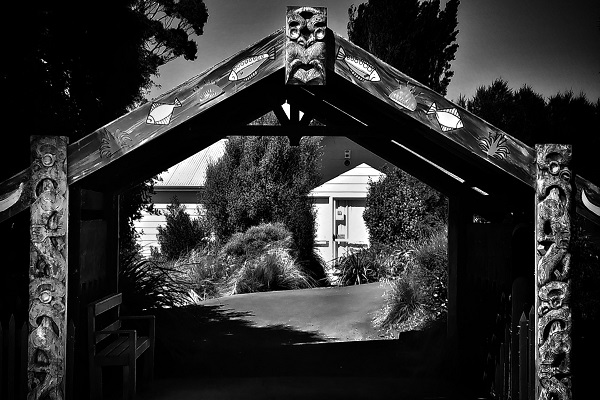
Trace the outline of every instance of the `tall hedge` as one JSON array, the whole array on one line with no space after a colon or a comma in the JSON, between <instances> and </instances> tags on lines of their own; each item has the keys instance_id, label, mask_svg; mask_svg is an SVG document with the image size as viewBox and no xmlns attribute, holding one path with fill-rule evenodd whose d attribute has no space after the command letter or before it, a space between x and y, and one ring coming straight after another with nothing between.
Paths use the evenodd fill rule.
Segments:
<instances>
[{"instance_id":1,"label":"tall hedge","mask_svg":"<svg viewBox=\"0 0 600 400\"><path fill-rule=\"evenodd\" d=\"M366 202L366 208L363 214L363 218L368 229L371 242L394 246L410 240L420 240L428 237L437 230L443 228L447 222L447 199L437 191L396 167L384 167L385 177L376 182L370 182Z\"/></svg>"},{"instance_id":2,"label":"tall hedge","mask_svg":"<svg viewBox=\"0 0 600 400\"><path fill-rule=\"evenodd\" d=\"M226 145L224 154L218 161L207 168L204 196L207 220L219 241L224 244L235 232L244 232L249 228L263 223L278 222L283 223L292 233L299 259L310 264L309 268L321 276L322 271L314 271L313 254L315 231L315 215L311 200L307 195L319 183L322 152L319 137L304 137L298 146L291 146L287 137L230 137Z\"/></svg>"}]
</instances>

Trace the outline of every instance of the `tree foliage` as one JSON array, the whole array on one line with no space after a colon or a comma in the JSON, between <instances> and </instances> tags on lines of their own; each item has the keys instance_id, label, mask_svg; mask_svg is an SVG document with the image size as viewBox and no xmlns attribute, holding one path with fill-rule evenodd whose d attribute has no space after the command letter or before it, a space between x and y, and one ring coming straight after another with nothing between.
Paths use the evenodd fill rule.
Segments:
<instances>
[{"instance_id":1,"label":"tree foliage","mask_svg":"<svg viewBox=\"0 0 600 400\"><path fill-rule=\"evenodd\" d=\"M418 240L426 238L447 224L447 199L438 192L400 169L386 167L384 171L386 176L376 182L370 182L366 202L366 206L363 216L368 229L371 242L386 245L401 246L405 241Z\"/></svg>"},{"instance_id":2,"label":"tree foliage","mask_svg":"<svg viewBox=\"0 0 600 400\"><path fill-rule=\"evenodd\" d=\"M582 93L576 96L570 91L556 94L546 99L526 84L517 90L513 90L505 80L498 78L488 86L482 86L477 89L475 95L470 99L463 99L463 105L470 111L513 136L521 140L529 146L533 146L537 143L569 143L573 145L573 167L575 171L583 176L592 177L596 172L596 166L592 164L596 150L600 144L600 136L591 134L597 130L600 122L600 98L594 104Z\"/></svg>"},{"instance_id":3,"label":"tree foliage","mask_svg":"<svg viewBox=\"0 0 600 400\"><path fill-rule=\"evenodd\" d=\"M29 167L29 136L33 134L67 135L72 143L122 115L133 105L144 102L144 93L153 85L152 79L158 72L159 66L181 55L188 59L195 59L197 50L191 34L200 35L208 16L203 0L111 0L92 5L82 2L68 0L40 2L8 2L5 7L6 16L26 16L27 23L17 30L10 24L2 24L0 29L5 40L5 61L0 66L0 78L4 92L1 105L6 117L22 126L3 136L3 146L10 149L11 158L4 158L2 173L4 179ZM152 180L137 184L124 196L120 231L123 239L136 237L131 223L142 207L147 206L152 188ZM130 242L126 247L134 247Z\"/></svg>"},{"instance_id":4,"label":"tree foliage","mask_svg":"<svg viewBox=\"0 0 600 400\"><path fill-rule=\"evenodd\" d=\"M134 5L137 11L145 16L148 21L148 34L145 41L145 50L156 58L156 62L161 65L183 55L186 60L196 60L197 44L190 38L194 34L200 36L203 32L204 25L208 18L208 10L203 1L193 0L137 0Z\"/></svg>"},{"instance_id":5,"label":"tree foliage","mask_svg":"<svg viewBox=\"0 0 600 400\"><path fill-rule=\"evenodd\" d=\"M172 203L167 206L167 211L165 215L166 221L166 226L158 226L158 232L157 236L160 247L161 254L168 259L176 259L193 249L199 244L207 241L209 234L204 226L207 226L198 219L192 219L186 211L186 206L180 203L177 197L173 196Z\"/></svg>"},{"instance_id":6,"label":"tree foliage","mask_svg":"<svg viewBox=\"0 0 600 400\"><path fill-rule=\"evenodd\" d=\"M263 223L282 222L292 233L300 260L311 260L314 243L315 227L315 217L311 202L307 195L319 183L321 150L320 138L303 137L298 147L290 146L287 137L230 137L226 145L224 155L207 169L204 198L208 222L220 242L225 243L235 232L245 232L248 228Z\"/></svg>"},{"instance_id":7,"label":"tree foliage","mask_svg":"<svg viewBox=\"0 0 600 400\"><path fill-rule=\"evenodd\" d=\"M459 0L448 0L445 9L441 10L439 0L426 1L412 0L370 0L356 7L352 5L349 10L348 36L351 41L386 62L425 85L442 94L446 94L446 89L454 73L450 68L458 47L456 42L458 21L457 16Z\"/></svg>"}]
</instances>

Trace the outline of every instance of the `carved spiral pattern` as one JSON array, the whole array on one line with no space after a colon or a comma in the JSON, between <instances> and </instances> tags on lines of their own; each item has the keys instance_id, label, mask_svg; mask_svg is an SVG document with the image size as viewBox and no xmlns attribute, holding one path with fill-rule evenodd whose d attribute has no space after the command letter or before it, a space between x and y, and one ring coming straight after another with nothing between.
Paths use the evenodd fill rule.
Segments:
<instances>
[{"instance_id":1,"label":"carved spiral pattern","mask_svg":"<svg viewBox=\"0 0 600 400\"><path fill-rule=\"evenodd\" d=\"M33 196L35 200L31 207L31 234L29 280L29 328L28 351L28 400L47 398L62 400L64 396L63 383L64 379L66 320L66 278L67 270L66 233L68 206L67 201L66 166L66 139L58 137L37 137L32 144L34 156L32 167Z\"/></svg>"},{"instance_id":2,"label":"carved spiral pattern","mask_svg":"<svg viewBox=\"0 0 600 400\"><path fill-rule=\"evenodd\" d=\"M569 251L571 233L572 191L570 163L571 159L571 145L537 145L537 182L536 189L537 211L536 231L537 249L537 345L538 357L537 374L540 400L553 399L571 399L571 312L569 301L571 292L570 271L571 257Z\"/></svg>"}]
</instances>

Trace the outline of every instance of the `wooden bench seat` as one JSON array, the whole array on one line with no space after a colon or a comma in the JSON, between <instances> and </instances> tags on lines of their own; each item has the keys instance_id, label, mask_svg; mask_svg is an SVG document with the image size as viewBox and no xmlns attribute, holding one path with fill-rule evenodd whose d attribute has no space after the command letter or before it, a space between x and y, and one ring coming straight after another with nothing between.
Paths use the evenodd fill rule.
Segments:
<instances>
[{"instance_id":1,"label":"wooden bench seat","mask_svg":"<svg viewBox=\"0 0 600 400\"><path fill-rule=\"evenodd\" d=\"M102 366L123 366L123 398L132 399L136 392L136 360L143 355L145 359L144 374L148 380L152 379L153 367L155 332L155 323L154 316L120 316L120 306L122 302L122 294L108 296L88 305L88 332L90 391L92 399L102 399ZM115 317L109 319L110 323L106 324L102 329L98 329L96 317L112 310ZM144 336L138 336L138 329L123 329L124 322L145 322Z\"/></svg>"}]
</instances>

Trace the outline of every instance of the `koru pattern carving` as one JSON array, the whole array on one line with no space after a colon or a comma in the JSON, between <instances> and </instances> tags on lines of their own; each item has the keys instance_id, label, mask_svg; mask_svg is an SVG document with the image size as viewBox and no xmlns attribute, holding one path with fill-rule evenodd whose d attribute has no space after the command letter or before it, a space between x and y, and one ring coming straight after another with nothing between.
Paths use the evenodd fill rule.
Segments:
<instances>
[{"instance_id":1,"label":"koru pattern carving","mask_svg":"<svg viewBox=\"0 0 600 400\"><path fill-rule=\"evenodd\" d=\"M28 400L45 399L62 400L64 396L64 386L66 335L67 225L68 219L68 203L66 159L67 153L67 137L33 137L31 145L32 155L31 178L34 202L31 206L30 215L31 230L30 235L29 298L28 380Z\"/></svg>"},{"instance_id":2,"label":"koru pattern carving","mask_svg":"<svg viewBox=\"0 0 600 400\"><path fill-rule=\"evenodd\" d=\"M556 399L571 399L571 309L569 303L571 288L570 273L569 275L571 256L569 250L571 235L572 189L570 163L572 155L571 145L559 145L548 144L536 146L537 156L537 177L536 190L537 212L536 230L537 252L536 256L537 268L537 375L539 400Z\"/></svg>"},{"instance_id":3,"label":"koru pattern carving","mask_svg":"<svg viewBox=\"0 0 600 400\"><path fill-rule=\"evenodd\" d=\"M315 8L311 7L288 7L286 18L286 41L285 50L286 84L295 84L324 85L326 77L326 48L325 39L327 28L327 17L326 8L322 7Z\"/></svg>"}]
</instances>

